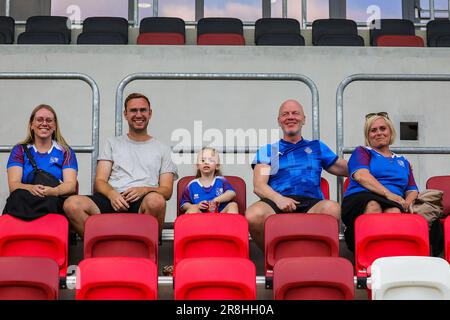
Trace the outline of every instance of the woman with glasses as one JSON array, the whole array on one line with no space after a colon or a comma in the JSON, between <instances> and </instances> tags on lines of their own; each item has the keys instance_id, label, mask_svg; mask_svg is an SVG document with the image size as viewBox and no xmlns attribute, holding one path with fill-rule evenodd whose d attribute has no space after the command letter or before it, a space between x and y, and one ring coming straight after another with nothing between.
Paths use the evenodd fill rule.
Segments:
<instances>
[{"instance_id":1,"label":"woman with glasses","mask_svg":"<svg viewBox=\"0 0 450 320\"><path fill-rule=\"evenodd\" d=\"M61 134L56 113L50 105L41 104L32 111L29 121L26 139L18 144L12 150L7 165L8 182L10 194L3 212L26 220L30 220L49 213L63 213L62 207L64 196L76 193L77 183L77 160L74 152L68 145ZM54 182L44 184L45 179L38 181L35 168L45 171L45 177L51 177L46 180ZM34 160L36 168L32 165Z\"/></svg>"},{"instance_id":2,"label":"woman with glasses","mask_svg":"<svg viewBox=\"0 0 450 320\"><path fill-rule=\"evenodd\" d=\"M411 165L405 157L393 153L390 148L396 137L396 131L386 112L367 113L364 127L365 141L365 146L357 147L349 159L348 168L350 182L344 196L342 207L342 219L346 227L345 238L348 247L354 252L354 222L359 215L367 213L395 213L408 212L410 204L417 198L418 189L413 176Z\"/></svg>"}]
</instances>

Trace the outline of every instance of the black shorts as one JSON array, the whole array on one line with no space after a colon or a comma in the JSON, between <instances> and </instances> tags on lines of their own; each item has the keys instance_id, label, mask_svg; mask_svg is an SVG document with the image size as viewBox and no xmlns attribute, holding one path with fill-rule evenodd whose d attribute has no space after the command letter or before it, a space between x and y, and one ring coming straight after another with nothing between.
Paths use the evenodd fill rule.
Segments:
<instances>
[{"instance_id":1,"label":"black shorts","mask_svg":"<svg viewBox=\"0 0 450 320\"><path fill-rule=\"evenodd\" d=\"M403 212L404 210L400 204L396 202L390 200L380 195L376 194L372 192L363 192L365 191L352 194L344 198L342 204L342 221L345 225L345 230L344 234L347 245L350 250L354 252L354 225L355 221L359 216L363 214L367 205L371 201L377 201L383 210L394 207L398 208Z\"/></svg>"},{"instance_id":2,"label":"black shorts","mask_svg":"<svg viewBox=\"0 0 450 320\"><path fill-rule=\"evenodd\" d=\"M299 196L295 195L288 195L284 197L287 197L297 201L301 203L297 205L296 210L291 213L304 213L308 212L311 208L319 202L323 200L324 199L319 199L315 198ZM272 200L266 198L262 198L261 201L271 206L275 213L283 213L283 211L279 208L277 206Z\"/></svg>"},{"instance_id":3,"label":"black shorts","mask_svg":"<svg viewBox=\"0 0 450 320\"><path fill-rule=\"evenodd\" d=\"M111 204L110 200L104 195L100 193L94 193L94 195L90 196L88 196L97 206L100 210L101 213L117 213L119 212L115 211ZM128 211L122 211L119 213L138 213L139 211L140 206L142 202L143 198L131 203L129 208Z\"/></svg>"}]
</instances>

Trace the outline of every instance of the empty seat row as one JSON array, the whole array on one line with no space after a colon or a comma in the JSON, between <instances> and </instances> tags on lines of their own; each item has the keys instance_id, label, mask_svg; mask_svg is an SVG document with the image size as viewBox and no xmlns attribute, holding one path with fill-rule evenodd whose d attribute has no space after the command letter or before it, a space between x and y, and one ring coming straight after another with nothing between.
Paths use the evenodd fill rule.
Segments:
<instances>
[{"instance_id":1,"label":"empty seat row","mask_svg":"<svg viewBox=\"0 0 450 320\"><path fill-rule=\"evenodd\" d=\"M70 36L71 32L70 21L67 17L55 16L34 16L27 19L25 32L19 35L17 42L21 44L67 44L71 42ZM256 45L299 46L305 46L305 40L300 31L300 25L297 20L289 18L261 18L255 22L254 38ZM365 46L364 39L358 35L358 30L355 21L346 19L320 19L314 21L312 25L312 44L316 46ZM423 39L415 35L415 28L412 21L401 19L382 19L373 21L370 30L370 46L398 46L421 47L425 46ZM77 39L77 44L128 44L128 22L125 18L115 17L89 17L83 21L83 31ZM186 43L185 22L181 18L163 17L150 17L141 20L137 44L168 45L182 45ZM197 24L197 45L245 45L242 20L235 18L201 18ZM432 47L450 47L450 20L432 20L427 25L427 46ZM0 44L10 44L14 42L14 20L10 17L0 17Z\"/></svg>"}]
</instances>

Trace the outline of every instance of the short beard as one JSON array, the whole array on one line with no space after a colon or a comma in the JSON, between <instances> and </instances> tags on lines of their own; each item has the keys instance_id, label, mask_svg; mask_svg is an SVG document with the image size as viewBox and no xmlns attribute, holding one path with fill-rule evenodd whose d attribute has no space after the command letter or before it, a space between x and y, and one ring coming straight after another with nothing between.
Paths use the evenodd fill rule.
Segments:
<instances>
[{"instance_id":1,"label":"short beard","mask_svg":"<svg viewBox=\"0 0 450 320\"><path fill-rule=\"evenodd\" d=\"M290 137L294 137L300 134L300 130L296 131L291 131L285 132L286 135Z\"/></svg>"}]
</instances>

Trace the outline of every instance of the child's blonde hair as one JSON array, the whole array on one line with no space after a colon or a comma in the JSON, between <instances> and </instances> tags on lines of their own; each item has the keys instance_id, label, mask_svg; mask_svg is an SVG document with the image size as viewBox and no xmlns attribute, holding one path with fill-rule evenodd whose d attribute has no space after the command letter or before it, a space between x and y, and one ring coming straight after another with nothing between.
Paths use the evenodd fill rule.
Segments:
<instances>
[{"instance_id":1,"label":"child's blonde hair","mask_svg":"<svg viewBox=\"0 0 450 320\"><path fill-rule=\"evenodd\" d=\"M203 152L207 150L210 150L215 157L217 155L218 162L217 160L217 165L216 169L214 173L214 176L221 176L222 174L221 170L220 169L220 158L218 155L217 150L211 147L204 147L199 153L197 157L197 160L201 154L202 156L203 154ZM198 168L196 174L196 178L200 178L201 176L201 172Z\"/></svg>"}]
</instances>

